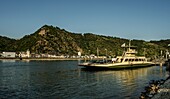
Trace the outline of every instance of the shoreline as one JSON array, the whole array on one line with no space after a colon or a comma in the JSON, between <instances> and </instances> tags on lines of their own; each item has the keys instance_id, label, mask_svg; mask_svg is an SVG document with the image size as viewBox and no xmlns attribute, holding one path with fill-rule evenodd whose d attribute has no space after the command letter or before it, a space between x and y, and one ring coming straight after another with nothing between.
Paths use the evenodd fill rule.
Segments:
<instances>
[{"instance_id":1,"label":"shoreline","mask_svg":"<svg viewBox=\"0 0 170 99\"><path fill-rule=\"evenodd\" d=\"M170 77L168 77L168 78L163 85L161 85L159 89L157 94L156 94L150 99L169 99L170 95Z\"/></svg>"},{"instance_id":2,"label":"shoreline","mask_svg":"<svg viewBox=\"0 0 170 99\"><path fill-rule=\"evenodd\" d=\"M79 58L0 58L0 60L45 60L43 61L48 60L90 60L92 59ZM103 60L103 58L95 58L95 60ZM107 60L111 60L109 57Z\"/></svg>"},{"instance_id":3,"label":"shoreline","mask_svg":"<svg viewBox=\"0 0 170 99\"><path fill-rule=\"evenodd\" d=\"M167 65L166 68L167 73L168 71L168 77L165 78L167 79L152 80L150 81L148 86L145 86L145 91L141 92L141 94L139 98L140 99L170 99L169 96L170 98L170 71L169 67L167 70L167 66L168 68L170 65Z\"/></svg>"},{"instance_id":4,"label":"shoreline","mask_svg":"<svg viewBox=\"0 0 170 99\"><path fill-rule=\"evenodd\" d=\"M154 80L152 80L150 81L148 86L145 86L145 91L143 92L141 92L141 94L139 98L140 99L169 99L170 95L170 77L169 75L166 79Z\"/></svg>"},{"instance_id":5,"label":"shoreline","mask_svg":"<svg viewBox=\"0 0 170 99\"><path fill-rule=\"evenodd\" d=\"M25 60L40 60L44 61L48 60L46 61L55 60L84 60L81 58L0 58L0 62L2 60L22 60L20 61Z\"/></svg>"}]
</instances>

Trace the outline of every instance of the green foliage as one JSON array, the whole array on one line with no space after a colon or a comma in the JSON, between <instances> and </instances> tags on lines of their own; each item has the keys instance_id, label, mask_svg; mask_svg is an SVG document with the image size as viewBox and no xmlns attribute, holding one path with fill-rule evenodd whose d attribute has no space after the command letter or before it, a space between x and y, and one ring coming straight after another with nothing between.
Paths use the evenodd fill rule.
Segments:
<instances>
[{"instance_id":1,"label":"green foliage","mask_svg":"<svg viewBox=\"0 0 170 99\"><path fill-rule=\"evenodd\" d=\"M128 39L119 38L115 37L99 35L94 34L90 33L81 34L75 33L71 33L65 30L58 27L48 26L49 25L44 25L34 33L30 35L27 35L22 38L18 40L16 40L5 37L0 36L0 51L14 51L16 52L21 51L25 51L29 49L32 53L46 53L60 55L77 55L78 51L82 52L82 55L86 55L93 54L97 55L97 47L99 50L99 55L107 55L115 57L113 56L121 55L124 49L120 47L123 43L127 43L125 44L128 45L129 41ZM170 40L166 40L154 41L147 42L143 40L131 40L131 45L137 46L138 55L144 55L148 57L160 56L160 52L162 49L163 55L168 48L170 50L167 45L170 44Z\"/></svg>"},{"instance_id":2,"label":"green foliage","mask_svg":"<svg viewBox=\"0 0 170 99\"><path fill-rule=\"evenodd\" d=\"M0 36L0 52L7 51L15 51L16 47L15 44L16 40L14 39L12 39L5 37Z\"/></svg>"}]
</instances>

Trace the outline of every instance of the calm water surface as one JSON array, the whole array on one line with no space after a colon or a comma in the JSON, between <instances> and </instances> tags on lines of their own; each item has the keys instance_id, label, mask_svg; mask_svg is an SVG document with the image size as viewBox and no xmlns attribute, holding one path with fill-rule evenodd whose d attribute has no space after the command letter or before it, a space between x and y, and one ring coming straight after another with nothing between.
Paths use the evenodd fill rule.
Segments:
<instances>
[{"instance_id":1,"label":"calm water surface","mask_svg":"<svg viewBox=\"0 0 170 99\"><path fill-rule=\"evenodd\" d=\"M116 70L90 71L81 67L77 66L78 61L22 61L6 60L2 60L0 63L0 98L5 98L12 99L21 98L28 99L32 98L43 99L43 98L48 99L87 99L91 98L104 99L102 98L109 99L135 99L140 96L140 92L144 91L144 86L147 86L149 81L159 79L165 79L168 75L164 67L155 66L146 68L135 69L131 70Z\"/></svg>"}]
</instances>

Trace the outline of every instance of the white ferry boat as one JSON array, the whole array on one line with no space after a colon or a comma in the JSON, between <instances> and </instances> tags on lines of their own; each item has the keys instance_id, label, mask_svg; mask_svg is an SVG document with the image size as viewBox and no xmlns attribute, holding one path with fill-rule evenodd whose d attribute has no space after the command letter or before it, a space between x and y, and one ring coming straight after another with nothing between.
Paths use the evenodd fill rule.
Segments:
<instances>
[{"instance_id":1,"label":"white ferry boat","mask_svg":"<svg viewBox=\"0 0 170 99\"><path fill-rule=\"evenodd\" d=\"M122 56L117 56L116 59L115 59L110 62L86 62L78 64L79 66L83 66L89 68L111 68L115 69L130 68L135 68L144 67L153 66L153 63L146 60L148 59L144 56L136 56L137 53L135 49L136 48L135 46L131 46L129 42L129 46L121 46L123 47L127 50L123 52Z\"/></svg>"}]
</instances>

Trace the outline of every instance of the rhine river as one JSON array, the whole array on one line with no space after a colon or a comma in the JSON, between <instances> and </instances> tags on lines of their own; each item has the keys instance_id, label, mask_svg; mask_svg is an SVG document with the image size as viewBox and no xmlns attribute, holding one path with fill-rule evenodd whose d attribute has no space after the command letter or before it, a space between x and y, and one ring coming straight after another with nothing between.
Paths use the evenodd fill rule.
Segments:
<instances>
[{"instance_id":1,"label":"rhine river","mask_svg":"<svg viewBox=\"0 0 170 99\"><path fill-rule=\"evenodd\" d=\"M150 80L155 80L164 79L168 76L168 72L166 72L165 67L156 66L144 68L130 70L105 70L101 71L94 70L90 71L82 67L77 66L78 61L26 61L4 60L0 60L0 98L17 99L23 98L26 99L83 99L104 99L102 98L109 99L137 99L140 95L143 90L146 85L147 87Z\"/></svg>"}]
</instances>

